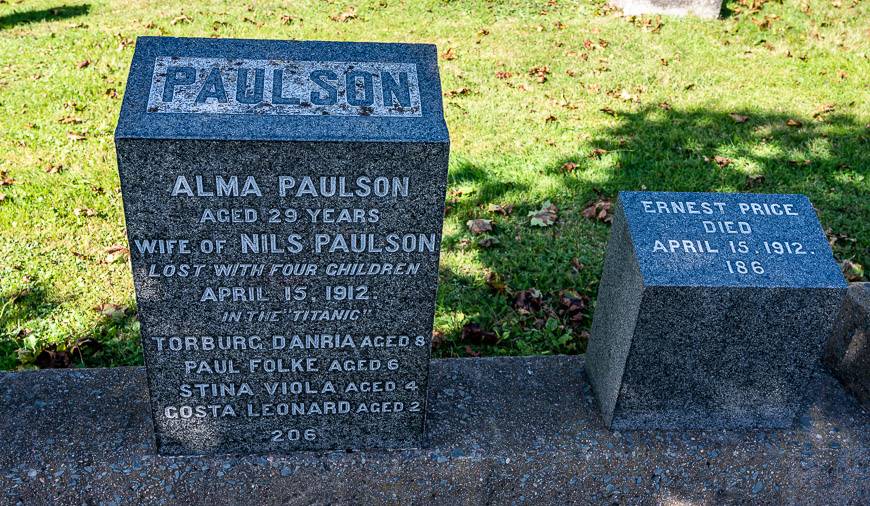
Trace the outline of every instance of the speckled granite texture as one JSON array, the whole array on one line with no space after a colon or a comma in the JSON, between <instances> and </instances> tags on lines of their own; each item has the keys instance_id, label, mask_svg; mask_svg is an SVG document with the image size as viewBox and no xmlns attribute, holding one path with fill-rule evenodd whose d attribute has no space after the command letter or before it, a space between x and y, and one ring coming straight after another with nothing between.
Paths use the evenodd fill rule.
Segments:
<instances>
[{"instance_id":1,"label":"speckled granite texture","mask_svg":"<svg viewBox=\"0 0 870 506\"><path fill-rule=\"evenodd\" d=\"M299 450L418 447L422 439L448 162L449 140L442 109L436 50L432 45L311 42L147 37L138 38L115 138L135 288L158 450L173 455L209 452L286 452Z\"/></svg>"},{"instance_id":2,"label":"speckled granite texture","mask_svg":"<svg viewBox=\"0 0 870 506\"><path fill-rule=\"evenodd\" d=\"M88 504L568 504L868 504L870 498L870 416L829 376L822 374L810 408L791 430L638 431L613 432L604 428L583 375L584 357L545 357L435 360L431 372L431 403L425 450L305 452L291 455L172 457L155 455L144 369L138 368L63 370L0 374L0 504Z\"/></svg>"},{"instance_id":3,"label":"speckled granite texture","mask_svg":"<svg viewBox=\"0 0 870 506\"><path fill-rule=\"evenodd\" d=\"M609 0L610 4L620 8L625 16L635 16L647 14L660 14L676 16L685 16L689 15L709 19L715 19L719 17L721 10L722 0Z\"/></svg>"},{"instance_id":4,"label":"speckled granite texture","mask_svg":"<svg viewBox=\"0 0 870 506\"><path fill-rule=\"evenodd\" d=\"M614 429L788 427L803 408L813 372L820 364L822 344L830 335L846 286L809 201L804 196L691 193L622 192L617 204L588 349L588 372L606 423ZM740 265L748 272L735 272Z\"/></svg>"},{"instance_id":5,"label":"speckled granite texture","mask_svg":"<svg viewBox=\"0 0 870 506\"><path fill-rule=\"evenodd\" d=\"M859 399L866 408L870 409L870 283L851 283L833 334L827 344L825 352L825 363L841 381L847 389Z\"/></svg>"}]
</instances>

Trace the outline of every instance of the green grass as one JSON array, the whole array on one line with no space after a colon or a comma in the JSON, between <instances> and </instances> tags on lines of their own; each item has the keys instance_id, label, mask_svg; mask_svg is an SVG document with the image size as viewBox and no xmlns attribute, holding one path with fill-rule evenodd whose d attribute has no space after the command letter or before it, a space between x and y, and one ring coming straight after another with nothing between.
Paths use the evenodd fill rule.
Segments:
<instances>
[{"instance_id":1,"label":"green grass","mask_svg":"<svg viewBox=\"0 0 870 506\"><path fill-rule=\"evenodd\" d=\"M0 169L15 182L1 187L0 216L0 370L33 367L40 351L73 351L73 365L104 366L142 363L130 272L124 260L106 263L107 248L126 242L112 136L136 35L428 42L456 55L440 62L445 99L445 109L452 140L449 199L451 210L446 219L436 322L437 355L582 353L590 317L571 321L559 299L563 290L574 291L573 315L597 290L608 226L580 214L590 200L613 198L619 189L738 191L749 189L749 175L764 176L750 191L804 193L810 197L833 238L836 258L870 265L870 1L767 1L757 13L732 0L724 20L622 18L592 2L449 1L391 0L354 3L356 17L343 22L331 19L352 4L339 1L224 3L115 2L66 0L0 4ZM467 219L494 219L497 245L484 249L465 227ZM546 228L531 228L527 214L548 199L559 208L557 224ZM488 211L489 204L514 205L509 217ZM548 66L545 83L528 74L531 68ZM734 122L729 112L749 116L745 123ZM108 312L94 309L106 303L122 306ZM732 161L723 167L714 161L717 155ZM528 298L531 289L540 291L540 299ZM577 165L573 171L562 170L567 161ZM786 126L790 118L802 126Z\"/></svg>"}]
</instances>

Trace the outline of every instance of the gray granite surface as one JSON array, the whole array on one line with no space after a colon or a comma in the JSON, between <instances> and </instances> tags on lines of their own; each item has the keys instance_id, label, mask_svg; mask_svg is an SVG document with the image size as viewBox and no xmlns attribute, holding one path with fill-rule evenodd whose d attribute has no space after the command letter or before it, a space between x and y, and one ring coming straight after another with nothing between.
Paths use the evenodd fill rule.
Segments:
<instances>
[{"instance_id":1,"label":"gray granite surface","mask_svg":"<svg viewBox=\"0 0 870 506\"><path fill-rule=\"evenodd\" d=\"M865 407L870 408L870 282L850 284L840 315L825 349L825 363L850 392L854 394Z\"/></svg>"},{"instance_id":2,"label":"gray granite surface","mask_svg":"<svg viewBox=\"0 0 870 506\"><path fill-rule=\"evenodd\" d=\"M450 139L444 126L434 46L157 38L140 38L137 45L115 138L139 318L159 452L170 454L241 451L250 453L322 449L418 447L422 439Z\"/></svg>"},{"instance_id":3,"label":"gray granite surface","mask_svg":"<svg viewBox=\"0 0 870 506\"><path fill-rule=\"evenodd\" d=\"M315 452L264 455L158 456L154 446L144 368L54 370L0 375L0 504L83 504L563 504L868 504L870 498L870 415L831 377L822 373L809 408L795 427L783 430L632 431L616 432L605 429L584 379L584 357L546 357L436 360L432 362L430 411L425 449Z\"/></svg>"},{"instance_id":4,"label":"gray granite surface","mask_svg":"<svg viewBox=\"0 0 870 506\"><path fill-rule=\"evenodd\" d=\"M606 423L614 429L776 427L789 427L805 406L813 372L820 366L821 347L831 332L846 286L809 201L804 196L694 193L621 192L616 210L588 348L589 375Z\"/></svg>"},{"instance_id":5,"label":"gray granite surface","mask_svg":"<svg viewBox=\"0 0 870 506\"><path fill-rule=\"evenodd\" d=\"M722 0L610 0L609 3L620 8L626 16L635 16L649 14L660 14L676 16L694 16L709 19L715 19L719 17L722 6Z\"/></svg>"}]
</instances>

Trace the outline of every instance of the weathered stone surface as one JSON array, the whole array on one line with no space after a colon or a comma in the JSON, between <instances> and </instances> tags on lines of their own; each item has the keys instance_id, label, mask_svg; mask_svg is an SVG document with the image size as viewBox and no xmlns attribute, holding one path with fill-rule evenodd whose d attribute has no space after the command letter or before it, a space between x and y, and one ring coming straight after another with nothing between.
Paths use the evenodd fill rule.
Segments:
<instances>
[{"instance_id":1,"label":"weathered stone surface","mask_svg":"<svg viewBox=\"0 0 870 506\"><path fill-rule=\"evenodd\" d=\"M846 286L811 204L804 196L697 193L622 192L616 209L588 347L588 372L606 423L616 429L661 428L789 427L804 403L813 369L820 363L821 347L830 333Z\"/></svg>"},{"instance_id":2,"label":"weathered stone surface","mask_svg":"<svg viewBox=\"0 0 870 506\"><path fill-rule=\"evenodd\" d=\"M825 351L825 362L841 382L870 410L870 283L852 283L849 287L841 312Z\"/></svg>"},{"instance_id":3,"label":"weathered stone surface","mask_svg":"<svg viewBox=\"0 0 870 506\"><path fill-rule=\"evenodd\" d=\"M375 447L402 448L419 446L423 432L431 329L434 310L449 144L441 103L435 46L414 45L159 38L138 39L116 135L117 154L158 449L167 455L225 451L252 452Z\"/></svg>"},{"instance_id":4,"label":"weathered stone surface","mask_svg":"<svg viewBox=\"0 0 870 506\"><path fill-rule=\"evenodd\" d=\"M626 16L634 16L648 14L660 14L676 16L686 16L690 15L702 18L713 19L718 18L721 12L722 0L610 0L610 4L620 8Z\"/></svg>"},{"instance_id":5,"label":"weathered stone surface","mask_svg":"<svg viewBox=\"0 0 870 506\"><path fill-rule=\"evenodd\" d=\"M425 450L375 451L180 457L156 456L143 368L47 371L0 374L0 503L11 504L301 504L387 503L392 504L651 504L867 504L870 500L870 416L828 374L822 374L810 408L793 430L638 431L613 433L603 426L584 378L582 356L437 360L432 362L430 403Z\"/></svg>"}]
</instances>

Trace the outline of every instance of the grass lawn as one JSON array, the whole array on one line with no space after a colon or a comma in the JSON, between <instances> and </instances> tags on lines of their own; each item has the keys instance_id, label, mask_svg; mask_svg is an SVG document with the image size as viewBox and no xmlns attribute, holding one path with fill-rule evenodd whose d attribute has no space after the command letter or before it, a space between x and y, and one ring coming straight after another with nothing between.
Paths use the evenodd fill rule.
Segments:
<instances>
[{"instance_id":1,"label":"grass lawn","mask_svg":"<svg viewBox=\"0 0 870 506\"><path fill-rule=\"evenodd\" d=\"M0 369L26 368L48 363L96 366L138 364L142 361L128 258L112 246L127 246L112 137L136 35L208 36L254 38L424 42L437 44L452 146L435 340L437 356L583 353L609 231L607 223L582 211L599 200L601 212L620 189L780 192L806 193L816 206L839 259L870 267L870 2L858 0L730 0L724 20L624 18L593 1L382 0L378 1L120 2L78 0L8 1L0 7ZM557 207L557 221L550 227L532 227L528 215L548 201ZM472 236L465 223L472 219L492 219L492 233Z\"/></svg>"}]
</instances>

